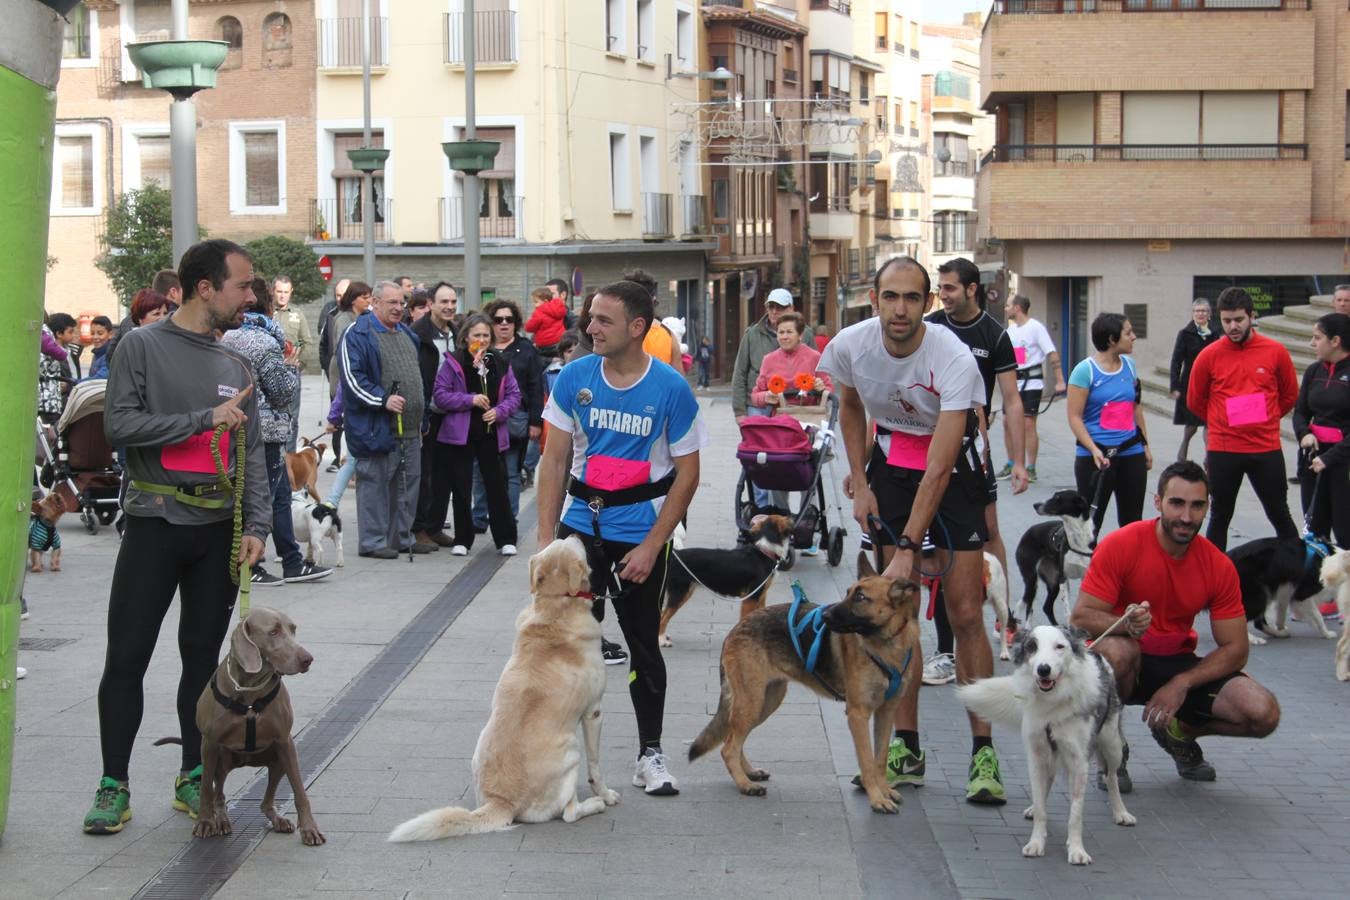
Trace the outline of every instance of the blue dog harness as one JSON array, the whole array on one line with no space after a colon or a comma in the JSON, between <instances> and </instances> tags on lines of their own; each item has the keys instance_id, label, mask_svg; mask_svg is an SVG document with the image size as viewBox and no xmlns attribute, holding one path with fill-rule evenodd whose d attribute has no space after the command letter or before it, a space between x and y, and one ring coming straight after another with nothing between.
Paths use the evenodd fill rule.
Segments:
<instances>
[{"instance_id":1,"label":"blue dog harness","mask_svg":"<svg viewBox=\"0 0 1350 900\"><path fill-rule=\"evenodd\" d=\"M823 641L828 629L823 619L827 607L816 606L799 617L800 606L807 600L799 581L794 580L791 585L793 600L788 613L789 632L794 648L809 674L813 675L836 699L843 701L843 696L831 686L815 671ZM869 651L865 651L870 660L881 669L888 679L888 685L884 696L886 700L892 699L900 690L912 656L912 647L907 652L903 666L897 670ZM803 653L802 638L809 630L814 636L807 651Z\"/></svg>"},{"instance_id":2,"label":"blue dog harness","mask_svg":"<svg viewBox=\"0 0 1350 900\"><path fill-rule=\"evenodd\" d=\"M1305 561L1304 565L1305 573L1309 571L1317 564L1319 560L1324 559L1332 553L1332 548L1326 542L1309 532L1305 532L1303 539L1305 546Z\"/></svg>"}]
</instances>

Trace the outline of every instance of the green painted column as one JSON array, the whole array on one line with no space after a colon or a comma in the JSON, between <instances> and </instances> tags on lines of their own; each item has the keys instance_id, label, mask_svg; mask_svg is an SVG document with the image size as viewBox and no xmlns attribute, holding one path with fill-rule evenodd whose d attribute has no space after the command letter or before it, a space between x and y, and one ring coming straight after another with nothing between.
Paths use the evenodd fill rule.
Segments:
<instances>
[{"instance_id":1,"label":"green painted column","mask_svg":"<svg viewBox=\"0 0 1350 900\"><path fill-rule=\"evenodd\" d=\"M6 288L0 295L0 360L4 360L8 385L0 394L0 521L0 835L5 831L9 802L17 687L15 680L22 580L31 494L38 354L45 283L54 123L63 23L51 7L36 0L13 0L7 4L5 26L0 33L0 185L0 278Z\"/></svg>"}]
</instances>

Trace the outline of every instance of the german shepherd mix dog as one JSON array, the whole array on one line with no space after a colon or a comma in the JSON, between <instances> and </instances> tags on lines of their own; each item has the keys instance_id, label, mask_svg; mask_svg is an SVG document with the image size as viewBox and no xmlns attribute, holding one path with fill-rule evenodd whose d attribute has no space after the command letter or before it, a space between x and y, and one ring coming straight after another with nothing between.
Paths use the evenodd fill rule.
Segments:
<instances>
[{"instance_id":1,"label":"german shepherd mix dog","mask_svg":"<svg viewBox=\"0 0 1350 900\"><path fill-rule=\"evenodd\" d=\"M858 558L858 578L841 601L826 607L822 617L826 628L814 673L808 672L789 635L789 605L777 605L752 612L729 631L721 652L721 693L717 713L692 744L688 758L695 761L719 744L728 771L743 795L763 796L769 773L750 765L743 752L748 734L771 715L784 699L789 681L797 681L820 694L843 700L865 790L873 811L896 814L902 796L885 778L885 763L894 713L906 691L917 689L919 678L918 586L910 581L879 577L863 553ZM903 685L887 698L895 673L901 673ZM805 601L798 609L803 616L817 607Z\"/></svg>"},{"instance_id":2,"label":"german shepherd mix dog","mask_svg":"<svg viewBox=\"0 0 1350 900\"><path fill-rule=\"evenodd\" d=\"M532 601L517 617L514 649L495 688L489 720L481 733L471 762L480 806L474 810L449 806L422 814L398 826L388 837L391 842L420 841L510 829L515 822L535 823L560 818L569 824L619 803L621 796L603 783L599 763L602 702L606 675L600 649L600 625L591 613L590 571L583 542L573 536L552 542L529 560ZM584 737L584 759L593 796L579 801L576 782L584 760L578 725Z\"/></svg>"},{"instance_id":3,"label":"german shepherd mix dog","mask_svg":"<svg viewBox=\"0 0 1350 900\"><path fill-rule=\"evenodd\" d=\"M1055 605L1061 589L1067 587L1070 580L1081 580L1084 576L1095 545L1092 528L1089 502L1074 490L1060 490L1045 501L1032 504L1037 515L1058 517L1060 521L1037 524L1025 532L1015 551L1015 559L1024 584L1023 607L1023 623L1030 623L1038 580L1046 585L1047 595L1043 608L1050 623L1056 625Z\"/></svg>"},{"instance_id":4,"label":"german shepherd mix dog","mask_svg":"<svg viewBox=\"0 0 1350 900\"><path fill-rule=\"evenodd\" d=\"M1122 706L1111 665L1102 657L1088 650L1082 630L1045 625L1020 632L1014 644L1014 674L982 679L957 688L957 697L971 712L990 721L1020 728L1029 762L1032 802L1023 815L1033 821L1032 835L1021 851L1025 857L1041 857L1046 850L1048 794L1058 767L1063 769L1070 782L1070 810L1067 841L1069 862L1078 866L1092 863L1082 844L1083 804L1089 777L1089 759L1095 752L1105 775L1113 819L1117 825L1133 826L1137 820L1124 808L1117 776L1125 746L1120 716Z\"/></svg>"},{"instance_id":5,"label":"german shepherd mix dog","mask_svg":"<svg viewBox=\"0 0 1350 900\"><path fill-rule=\"evenodd\" d=\"M1248 542L1230 550L1228 554L1238 572L1246 618L1257 629L1270 637L1287 638L1291 636L1287 626L1290 604L1299 606L1300 617L1328 640L1337 637L1326 625L1318 609L1318 601L1324 589L1319 572L1323 560L1314 553L1310 554L1308 546L1302 538L1281 538L1271 537ZM1249 629L1249 642L1256 645L1264 645L1268 641ZM1274 627L1265 620L1269 611L1274 613Z\"/></svg>"},{"instance_id":6,"label":"german shepherd mix dog","mask_svg":"<svg viewBox=\"0 0 1350 900\"><path fill-rule=\"evenodd\" d=\"M733 549L675 548L675 559L667 568L663 607L661 615L659 644L663 647L673 646L666 632L668 624L700 584L721 596L741 599L741 620L754 611L762 608L780 562L787 554L792 532L792 519L779 515L761 515L753 517L749 529L750 541Z\"/></svg>"}]
</instances>

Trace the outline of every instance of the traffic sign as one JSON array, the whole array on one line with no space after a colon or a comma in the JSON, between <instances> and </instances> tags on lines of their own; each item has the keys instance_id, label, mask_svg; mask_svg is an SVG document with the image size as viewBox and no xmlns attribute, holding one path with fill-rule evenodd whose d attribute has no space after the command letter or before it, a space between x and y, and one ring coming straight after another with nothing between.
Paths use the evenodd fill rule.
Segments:
<instances>
[{"instance_id":1,"label":"traffic sign","mask_svg":"<svg viewBox=\"0 0 1350 900\"><path fill-rule=\"evenodd\" d=\"M321 276L325 282L331 282L333 274L332 262L329 256L325 255L320 257L318 264L318 268Z\"/></svg>"}]
</instances>

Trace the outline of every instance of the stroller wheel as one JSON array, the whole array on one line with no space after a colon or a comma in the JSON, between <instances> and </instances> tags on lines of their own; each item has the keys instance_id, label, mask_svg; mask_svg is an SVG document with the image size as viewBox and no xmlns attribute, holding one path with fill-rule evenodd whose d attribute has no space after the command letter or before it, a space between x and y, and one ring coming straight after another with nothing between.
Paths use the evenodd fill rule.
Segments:
<instances>
[{"instance_id":1,"label":"stroller wheel","mask_svg":"<svg viewBox=\"0 0 1350 900\"><path fill-rule=\"evenodd\" d=\"M786 555L782 559L779 564L779 569L786 571L792 569L795 564L797 557L797 550L789 548Z\"/></svg>"},{"instance_id":2,"label":"stroller wheel","mask_svg":"<svg viewBox=\"0 0 1350 900\"><path fill-rule=\"evenodd\" d=\"M100 524L105 526L113 523L118 513L118 508L98 509L96 514Z\"/></svg>"},{"instance_id":3,"label":"stroller wheel","mask_svg":"<svg viewBox=\"0 0 1350 900\"><path fill-rule=\"evenodd\" d=\"M827 562L832 567L837 567L842 559L844 548L844 539L845 533L843 529L837 527L830 530L828 537L827 550Z\"/></svg>"}]
</instances>

